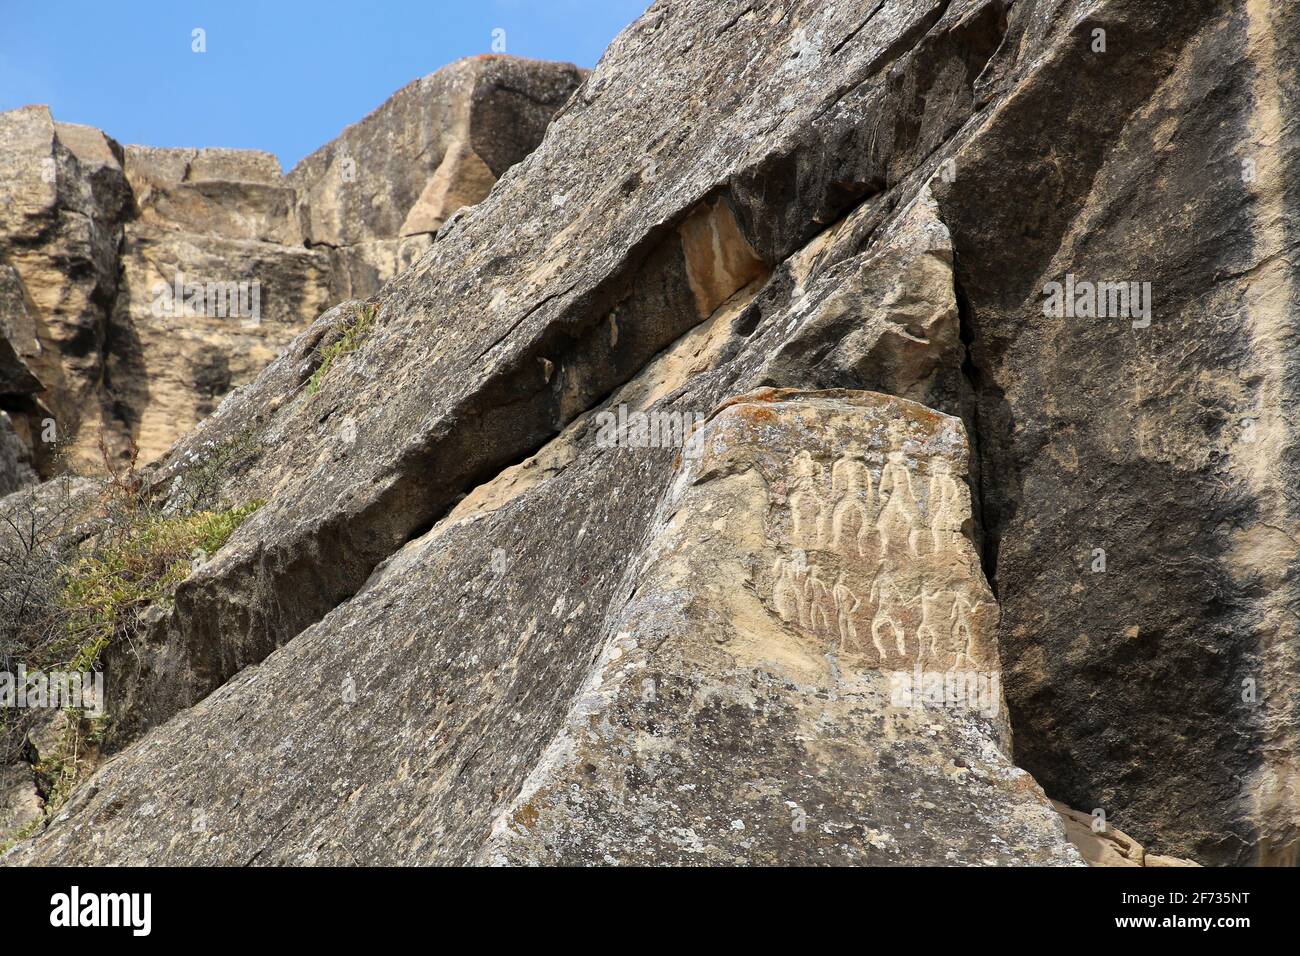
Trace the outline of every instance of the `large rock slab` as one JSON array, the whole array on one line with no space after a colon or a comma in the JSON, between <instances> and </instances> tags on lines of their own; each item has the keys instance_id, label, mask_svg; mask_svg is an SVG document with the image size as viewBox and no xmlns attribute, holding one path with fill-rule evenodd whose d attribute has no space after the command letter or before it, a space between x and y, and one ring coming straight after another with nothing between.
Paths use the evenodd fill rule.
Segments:
<instances>
[{"instance_id":1,"label":"large rock slab","mask_svg":"<svg viewBox=\"0 0 1300 956\"><path fill-rule=\"evenodd\" d=\"M422 232L433 233L460 205L472 205L485 197L496 179L535 148L551 118L581 83L584 72L573 66L504 56L484 55L462 60L409 84L361 121L347 128L339 137L302 160L285 178L298 194L303 231L310 243L347 248L372 239L393 239Z\"/></svg>"},{"instance_id":2,"label":"large rock slab","mask_svg":"<svg viewBox=\"0 0 1300 956\"><path fill-rule=\"evenodd\" d=\"M910 302L893 273L859 275L868 241L899 208L900 195L870 194L895 165L920 189L923 162L973 104L971 50L996 48L996 26L983 7L903 3L882 7L877 31L856 31L870 11L845 9L817 20L846 41L839 55L819 61L849 93L830 95L810 79L818 64L793 55L800 24L716 10L706 24L661 6L617 41L571 106L557 116L538 150L505 174L485 201L443 229L428 254L384 290L367 340L310 389L308 380L358 312L342 306L298 339L293 350L174 450L155 478L161 487L224 445L254 442L260 454L227 483L231 499L268 501L213 560L182 586L151 641L169 663L146 667L149 691L140 695L139 720L150 724L188 705L355 594L377 564L430 526L467 490L535 451L741 288L799 251L845 211L863 207L828 256L810 250L802 272L822 261L814 295L788 299L799 279L784 267L772 296L746 317L742 344L762 324L766 349L747 352L756 384L873 387L950 405L959 390L959 345L951 286L934 302L919 282ZM924 79L942 75L949 119L922 133L884 134L885 120L933 95ZM735 52L737 75L705 97L682 73L649 66L687 45L693 70L712 70L720 45ZM916 224L920 253L899 257L920 272L949 269L940 226ZM764 169L791 155L809 164L799 194L761 186ZM874 159L859 155L863 124L883 123ZM890 92L884 63L913 83L909 100ZM840 344L833 333L854 321L871 308L869 327ZM760 376L756 366L798 337L805 343L782 354L782 365ZM919 359L929 330L946 361ZM727 28L708 52L690 44L722 26ZM769 105L778 88L790 107L774 120ZM850 189L841 163L866 163ZM816 332L796 336L805 319Z\"/></svg>"},{"instance_id":3,"label":"large rock slab","mask_svg":"<svg viewBox=\"0 0 1300 956\"><path fill-rule=\"evenodd\" d=\"M119 755L68 803L41 842L15 850L8 862L179 863L405 863L530 862L1081 863L1042 791L1006 758L1008 730L996 682L995 612L971 539L962 424L912 403L870 393L784 393L767 390L728 404L682 447L604 447L598 415L584 415L544 450L468 495L442 522L387 561L361 593L281 649ZM604 408L678 414L727 380L725 367L699 378L687 400L665 400L740 313L740 301L657 360ZM959 667L984 670L977 695L927 705L898 695L900 681ZM801 575L814 610L802 624L781 570ZM827 604L854 587L863 594L837 614ZM841 571L834 595L813 583ZM815 489L808 488L809 463L822 467Z\"/></svg>"},{"instance_id":4,"label":"large rock slab","mask_svg":"<svg viewBox=\"0 0 1300 956\"><path fill-rule=\"evenodd\" d=\"M843 4L663 1L625 32L550 126L538 150L503 174L478 206L444 220L428 250L369 302L335 306L148 474L156 495L173 506L184 475L222 461L223 500L268 502L183 583L130 654L109 649L110 759L44 834L6 859L19 862L520 862L675 859L1077 862L1057 815L1008 759L1005 715L936 714L925 728L880 704L881 676L926 646L944 668L966 655L990 670L993 628L1007 672L1015 755L1071 806L1098 807L1153 855L1286 863L1294 851L1290 473L1288 387L1291 113L1259 105L1291 102L1294 13L1259 4L923 0ZM610 416L661 411L691 423L760 386L882 391L891 410L858 417L913 422L926 453L909 460L905 436L852 431L834 407L796 401L735 447L740 472L700 474L685 439L611 446L600 435ZM1151 274L1157 310L1082 326L1043 313L1050 281L1137 279ZM849 825L795 842L775 809L786 791L811 826ZM976 504L967 515L954 419L971 435ZM945 796L906 820L897 808L926 784ZM962 797L999 821L994 834L967 829ZM1249 407L1253 441L1227 445L1227 424ZM871 766L906 751L897 793ZM841 465L836 442L858 441L864 469ZM669 790L688 771L708 784L704 795ZM450 167L430 202L474 176ZM819 770L770 787L745 767L771 774ZM700 435L744 417L723 407ZM312 228L364 228L360 214ZM1254 166L1222 164L1249 144Z\"/></svg>"},{"instance_id":5,"label":"large rock slab","mask_svg":"<svg viewBox=\"0 0 1300 956\"><path fill-rule=\"evenodd\" d=\"M497 827L483 859L514 864L1063 864L1076 862L1041 791L1007 757L1010 733L1001 701L996 634L997 610L972 543L964 432L959 419L874 393L767 391L734 398L691 435L683 461L654 519L646 547L629 561L630 598L610 608L602 650L566 721ZM921 701L927 681L938 690L928 706Z\"/></svg>"},{"instance_id":6,"label":"large rock slab","mask_svg":"<svg viewBox=\"0 0 1300 956\"><path fill-rule=\"evenodd\" d=\"M566 715L607 637L602 625L628 567L629 543L642 540L671 477L677 449L659 448L630 460L593 445L594 410L625 383L608 404L700 414L758 384L874 387L956 408L963 398L951 245L924 189L931 156L974 109L973 82L1000 40L995 5L914 3L832 10L809 6L790 19L744 7L661 4L622 37L531 156L507 172L480 205L444 224L430 252L384 291L360 347L317 376L323 354L363 317L348 303L322 317L250 386L237 392L152 475L159 490L231 447L256 449L227 470L226 500L268 502L188 579L131 654L109 652L110 750L158 727L104 768L41 841L52 859L475 860ZM235 807L228 793L203 785L213 829L207 842L175 841L183 792L194 793L219 726L239 736L224 768L260 794ZM274 701L252 701L258 670L310 691L319 720L297 722ZM701 86L689 77L713 72L720 54L736 67L727 82ZM170 809L151 823L143 813L144 779ZM381 836L372 800L406 807ZM109 821L102 808L129 805L103 844L86 840ZM1051 815L1042 817L1040 851L1064 835ZM895 122L933 100L924 129ZM428 693L432 674L448 680L443 711ZM444 722L434 735L415 714L433 706ZM319 795L361 789L343 808ZM410 705L375 709L379 692ZM589 542L571 553L556 551L555 540ZM797 170L799 189L781 186Z\"/></svg>"},{"instance_id":7,"label":"large rock slab","mask_svg":"<svg viewBox=\"0 0 1300 956\"><path fill-rule=\"evenodd\" d=\"M121 167L121 148L97 129L55 122L45 106L32 106L0 114L0 269L8 276L0 280L7 288L0 298L4 314L0 324L9 343L43 385L42 398L60 424L63 437L70 439L78 433L83 418L95 420L102 402L108 319L117 288L121 224L130 212L130 191ZM92 441L69 448L70 459L79 466L94 467L99 458Z\"/></svg>"},{"instance_id":8,"label":"large rock slab","mask_svg":"<svg viewBox=\"0 0 1300 956\"><path fill-rule=\"evenodd\" d=\"M1298 795L1297 552L1295 321L1300 309L1294 268L1300 211L1295 186L1300 137L1295 116L1300 10L1266 2L1225 5L1194 1L1175 5L1123 1L1079 6L1086 16L1054 18L1017 3L1007 35L1023 46L1044 38L1035 66L1005 62L1015 93L991 105L954 157L952 181L936 183L941 216L952 232L975 386L986 568L1003 607L1002 638L1018 759L1057 798L1077 808L1098 808L1153 851L1213 863L1295 863L1300 849L1300 799ZM1100 308L1088 309L1087 292L1095 283L1136 283L1150 310L1119 312L1103 293ZM1078 308L1049 314L1051 282L1075 287ZM1096 30L1106 31L1106 52L1096 52Z\"/></svg>"}]
</instances>

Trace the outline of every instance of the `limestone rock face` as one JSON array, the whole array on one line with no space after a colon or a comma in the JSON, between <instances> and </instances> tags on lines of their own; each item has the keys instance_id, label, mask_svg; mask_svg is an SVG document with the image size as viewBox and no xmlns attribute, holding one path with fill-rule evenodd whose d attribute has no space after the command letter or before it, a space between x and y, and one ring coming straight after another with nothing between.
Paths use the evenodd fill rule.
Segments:
<instances>
[{"instance_id":1,"label":"limestone rock face","mask_svg":"<svg viewBox=\"0 0 1300 956\"><path fill-rule=\"evenodd\" d=\"M184 150L126 147L126 171L139 214L124 227L121 286L113 316L114 343L109 358L115 413L123 418L144 462L160 456L179 436L212 411L229 389L251 380L301 329L303 321L328 307L331 278L329 254L305 247L298 223L295 190L283 182L276 159L268 154L233 150Z\"/></svg>"},{"instance_id":2,"label":"limestone rock face","mask_svg":"<svg viewBox=\"0 0 1300 956\"><path fill-rule=\"evenodd\" d=\"M403 88L363 120L347 128L338 138L302 160L285 179L298 195L303 230L310 243L342 248L370 241L433 232L458 206L428 205L434 197L458 196L471 206L483 198L495 180L534 149L555 111L564 104L582 80L583 72L575 67L485 54L455 63ZM423 227L403 226L419 204L431 219Z\"/></svg>"},{"instance_id":3,"label":"limestone rock face","mask_svg":"<svg viewBox=\"0 0 1300 956\"><path fill-rule=\"evenodd\" d=\"M0 271L1 333L43 387L39 399L62 426L65 436L76 434L88 409L92 419L101 394L110 309L117 293L118 257L122 223L129 212L130 194L121 166L121 147L95 129L54 122L46 107L33 106L0 114ZM26 386L17 390L30 398L19 405L37 429L43 413L29 402L38 391Z\"/></svg>"},{"instance_id":4,"label":"limestone rock face","mask_svg":"<svg viewBox=\"0 0 1300 956\"><path fill-rule=\"evenodd\" d=\"M583 728L589 698L647 599L657 608L636 651L660 676L657 710L609 711L615 734L640 741L642 760L606 751L596 771L629 798L657 800L738 734L827 729L825 742L758 740L769 781L734 756L680 812L663 858L706 861L1081 862L1039 788L1010 763L1004 710L971 713L894 705L890 674L923 665L996 677L996 610L976 562L961 422L901 399L844 392L718 406L759 386L873 389L960 411L963 392L951 241L927 189L927 158L974 107L970 84L999 43L998 20L981 4L896 4L869 30L869 9L810 7L790 20L771 7L661 3L617 41L532 154L509 170L480 205L444 223L429 252L385 289L362 344L319 375L320 354L363 322L357 303L336 306L163 460L150 476L159 494L226 447L254 448L226 469L223 496L268 502L181 586L132 651L109 652L110 759L38 841L14 852L13 860L316 862L480 862L579 858L584 851L544 840L609 824L599 860L648 860L634 809L565 821L556 804L519 802L526 786L586 770L562 759ZM690 428L725 438L754 404L774 417L772 428L736 432L736 466L771 475L770 497L749 500L732 480L704 481L688 457ZM693 588L695 619L665 605L675 584L652 558L674 544L671 509L709 506L735 509L735 527L693 528L676 553L678 571L730 561ZM930 99L935 127L917 134L892 118ZM752 563L753 598L712 592ZM614 429L628 415L654 416L655 433ZM207 828L200 839L172 839L198 811ZM698 83L721 62L732 64L726 82ZM754 616L727 624L733 599ZM210 753L225 753L220 781L210 773ZM879 764L916 760L900 777ZM538 826L533 838L509 829L521 820ZM711 630L667 634L673 621ZM820 784L804 779L816 767L835 775ZM751 538L771 518L772 540ZM944 797L911 802L925 788Z\"/></svg>"},{"instance_id":5,"label":"limestone rock face","mask_svg":"<svg viewBox=\"0 0 1300 956\"><path fill-rule=\"evenodd\" d=\"M581 81L582 71L568 65L489 56L463 61L415 82L285 176L273 155L248 150L121 147L95 129L54 122L45 107L30 107L0 115L0 202L0 403L25 417L25 431L39 435L51 418L67 465L81 472L103 471L105 449L112 459L125 458L133 445L141 462L156 459L235 387L251 380L309 322L340 299L369 296L431 245L432 236L454 210L481 201L499 176L537 145L550 118ZM26 451L45 475L54 469L49 438Z\"/></svg>"},{"instance_id":6,"label":"limestone rock face","mask_svg":"<svg viewBox=\"0 0 1300 956\"><path fill-rule=\"evenodd\" d=\"M410 84L333 141L302 160L284 180L296 191L301 228L309 245L329 247L334 277L332 299L368 296L427 249L439 228L457 209L480 202L503 173L535 148L554 113L565 103L582 80L583 72L575 67L494 55L484 55L464 60Z\"/></svg>"},{"instance_id":7,"label":"limestone rock face","mask_svg":"<svg viewBox=\"0 0 1300 956\"><path fill-rule=\"evenodd\" d=\"M5 863L1035 863L1083 866L1087 859L1288 862L1296 852L1292 477L1289 433L1293 226L1295 12L1273 4L1143 0L876 0L848 3L661 0L622 34L553 119L537 148L503 173L492 147L453 121L412 181L387 168L383 184L330 178L385 162L377 135L360 123L347 152L321 153L290 175L301 195L337 196L297 220L312 251L373 257L399 236L428 246L369 301L339 301L144 473L160 508L182 508L185 481L214 471L223 503L266 502L154 609L131 644L106 650L107 760L42 833L7 854ZM1047 797L1105 811L1115 839L1093 846ZM367 198L390 188L410 200L400 216L371 215ZM492 174L491 192L466 212L447 211ZM1251 419L1251 440L1228 441L1237 416Z\"/></svg>"},{"instance_id":8,"label":"limestone rock face","mask_svg":"<svg viewBox=\"0 0 1300 956\"><path fill-rule=\"evenodd\" d=\"M1075 807L1099 808L1158 852L1214 863L1295 863L1300 849L1297 587L1296 386L1291 339L1300 304L1294 265L1300 215L1296 195L1299 11L1294 4L1103 3L1083 19L1013 16L1009 41L1025 45L1044 35L1042 66L1017 82L1017 95L991 104L954 159L952 182L936 184L941 216L952 231L975 390L987 570L1003 605L1002 642L1018 759L1056 797ZM1099 283L1124 283L1133 296L1126 311L1114 291L1088 309L1089 289ZM1075 288L1075 308L1052 313L1049 282ZM1093 52L1096 29L1106 30L1106 53Z\"/></svg>"},{"instance_id":9,"label":"limestone rock face","mask_svg":"<svg viewBox=\"0 0 1300 956\"><path fill-rule=\"evenodd\" d=\"M1010 733L1002 706L996 644L997 611L971 543L964 435L960 420L874 393L765 391L732 399L696 432L655 516L645 548L628 563L631 597L610 609L601 653L560 730L495 828L484 858L497 863L1067 864L1075 859L1046 815L1042 792L1008 758ZM939 688L926 707L924 685L927 677ZM944 680L961 693L946 696Z\"/></svg>"}]
</instances>

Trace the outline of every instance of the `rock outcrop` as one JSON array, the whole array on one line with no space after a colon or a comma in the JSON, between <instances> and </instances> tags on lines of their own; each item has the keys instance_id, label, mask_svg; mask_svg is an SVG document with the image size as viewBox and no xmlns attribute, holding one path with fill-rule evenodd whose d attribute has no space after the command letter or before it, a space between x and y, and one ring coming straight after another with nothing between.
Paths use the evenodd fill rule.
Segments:
<instances>
[{"instance_id":1,"label":"rock outcrop","mask_svg":"<svg viewBox=\"0 0 1300 956\"><path fill-rule=\"evenodd\" d=\"M997 610L971 541L966 444L960 420L872 392L768 390L731 399L693 432L638 553L631 556L620 588L629 595L608 608L600 652L563 723L515 798L497 820L480 860L516 864L901 864L1067 864L1075 860L1044 808L1042 792L1009 759L1010 731L1002 704L996 643Z\"/></svg>"},{"instance_id":2,"label":"rock outcrop","mask_svg":"<svg viewBox=\"0 0 1300 956\"><path fill-rule=\"evenodd\" d=\"M1265 2L1230 4L1193 1L1175 6L1141 2L1080 4L1077 16L1014 18L1009 43L1045 42L1044 61L1009 99L989 104L969 141L954 153L955 179L936 188L942 218L952 231L976 403L986 567L1003 607L1002 644L1019 762L1071 806L1098 807L1158 851L1210 863L1295 863L1300 849L1300 782L1296 765L1300 694L1295 607L1300 606L1297 545L1295 321L1300 312L1295 273L1300 206L1296 201L1299 8ZM1050 282L1074 290L1073 309L1054 310Z\"/></svg>"},{"instance_id":3,"label":"rock outcrop","mask_svg":"<svg viewBox=\"0 0 1300 956\"><path fill-rule=\"evenodd\" d=\"M45 107L30 107L0 115L0 200L0 404L24 420L18 434L40 473L50 475L55 444L75 471L103 471L105 444L113 462L127 458L133 446L141 462L152 461L212 410L228 391L251 380L311 320L342 298L370 295L429 246L434 233L457 208L481 201L501 174L536 146L549 119L581 81L581 71L570 66L489 55L459 62L413 83L284 176L273 155L246 150L121 147L96 129L55 122ZM12 487L31 480L31 470L8 464L0 481Z\"/></svg>"},{"instance_id":4,"label":"rock outcrop","mask_svg":"<svg viewBox=\"0 0 1300 956\"><path fill-rule=\"evenodd\" d=\"M1103 819L1074 810L1056 801L1051 802L1065 822L1067 835L1090 866L1113 867L1196 867L1197 863L1186 859L1147 853L1144 847L1127 834L1105 823Z\"/></svg>"},{"instance_id":5,"label":"rock outcrop","mask_svg":"<svg viewBox=\"0 0 1300 956\"><path fill-rule=\"evenodd\" d=\"M102 394L109 315L118 290L118 249L124 220L129 216L131 198L122 169L122 148L95 129L55 122L45 107L34 106L0 114L0 290L0 352L15 356L26 374L6 374L1 383L0 405L23 419L17 431L31 456L39 461L50 454L47 418L66 435L76 434L88 413L93 420ZM10 471L8 484L18 483ZM0 358L0 367L14 363Z\"/></svg>"},{"instance_id":6,"label":"rock outcrop","mask_svg":"<svg viewBox=\"0 0 1300 956\"><path fill-rule=\"evenodd\" d=\"M443 157L418 188L390 169L388 186L413 201L403 219L302 218L331 265L400 261L406 231L439 224L426 249L373 295L332 306L140 478L161 513L182 513L200 476L224 507L260 506L142 618L132 641L107 646L108 760L7 863L893 863L1288 862L1296 856L1294 530L1287 352L1294 306L1294 93L1298 15L1288 8L1207 0L890 0L850 3L660 0L616 40L526 158L503 170L469 112L450 124ZM377 155L364 129L287 180ZM1123 826L1096 847L1047 795ZM487 179L499 177L487 198L457 217L446 209ZM366 209L363 191L331 208ZM1240 417L1254 437L1229 440Z\"/></svg>"}]
</instances>

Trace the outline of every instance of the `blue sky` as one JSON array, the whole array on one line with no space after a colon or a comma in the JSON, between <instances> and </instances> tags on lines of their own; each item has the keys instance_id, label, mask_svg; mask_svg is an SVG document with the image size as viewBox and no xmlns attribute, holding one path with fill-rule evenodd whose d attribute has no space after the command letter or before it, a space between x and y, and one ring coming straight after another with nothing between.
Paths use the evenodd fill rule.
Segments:
<instances>
[{"instance_id":1,"label":"blue sky","mask_svg":"<svg viewBox=\"0 0 1300 956\"><path fill-rule=\"evenodd\" d=\"M98 126L120 142L164 146L220 146L261 149L276 153L285 169L372 110L404 84L464 56L492 51L494 30L504 30L505 53L593 66L612 38L649 6L649 0L115 0L0 0L0 111L34 103L48 104L57 120ZM206 53L192 53L192 30L206 30Z\"/></svg>"}]
</instances>

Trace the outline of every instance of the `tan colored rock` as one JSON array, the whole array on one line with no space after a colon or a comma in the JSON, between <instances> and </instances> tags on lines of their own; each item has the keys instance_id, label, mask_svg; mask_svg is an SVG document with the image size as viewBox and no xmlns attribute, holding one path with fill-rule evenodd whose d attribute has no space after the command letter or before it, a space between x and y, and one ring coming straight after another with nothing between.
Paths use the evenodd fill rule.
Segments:
<instances>
[{"instance_id":1,"label":"tan colored rock","mask_svg":"<svg viewBox=\"0 0 1300 956\"><path fill-rule=\"evenodd\" d=\"M117 337L107 365L114 387L115 410L144 462L154 459L214 408L228 391L252 379L299 331L305 318L329 307L330 258L325 250L161 229L142 223L128 225L122 255L121 287L113 317Z\"/></svg>"},{"instance_id":2,"label":"tan colored rock","mask_svg":"<svg viewBox=\"0 0 1300 956\"><path fill-rule=\"evenodd\" d=\"M706 318L736 291L767 272L767 268L740 232L730 205L721 199L701 205L679 228L687 275L701 318Z\"/></svg>"},{"instance_id":3,"label":"tan colored rock","mask_svg":"<svg viewBox=\"0 0 1300 956\"><path fill-rule=\"evenodd\" d=\"M436 220L444 220L460 206L480 202L497 178L536 147L554 111L566 101L582 79L583 72L570 65L486 55L458 61L403 88L363 120L347 128L338 138L302 160L285 178L298 194L304 232L309 242L345 248L370 239L391 239L428 230Z\"/></svg>"},{"instance_id":4,"label":"tan colored rock","mask_svg":"<svg viewBox=\"0 0 1300 956\"><path fill-rule=\"evenodd\" d=\"M462 207L474 205L487 195L497 178L473 149L460 141L449 149L400 228L399 235L405 237L425 233L435 234L453 213Z\"/></svg>"},{"instance_id":5,"label":"tan colored rock","mask_svg":"<svg viewBox=\"0 0 1300 956\"><path fill-rule=\"evenodd\" d=\"M1078 849L1090 866L1115 867L1195 867L1201 865L1191 860L1146 853L1144 847L1131 837L1108 823L1098 823L1099 818L1073 809L1058 801L1051 801L1052 806L1061 816L1065 824L1068 838Z\"/></svg>"},{"instance_id":6,"label":"tan colored rock","mask_svg":"<svg viewBox=\"0 0 1300 956\"><path fill-rule=\"evenodd\" d=\"M127 232L142 225L200 235L211 234L219 237L301 245L302 237L298 223L295 191L282 183L277 159L269 154L239 150L162 149L129 145L124 152L124 170L135 197L136 220L127 226Z\"/></svg>"},{"instance_id":7,"label":"tan colored rock","mask_svg":"<svg viewBox=\"0 0 1300 956\"><path fill-rule=\"evenodd\" d=\"M122 222L129 213L130 193L121 169L121 148L96 129L54 122L46 106L32 106L0 114L0 264L16 287L0 298L0 328L18 330L14 347L45 388L40 394L58 422L64 437L75 435L88 410L92 418L103 400L104 349L108 336L108 314L117 290L117 253ZM94 456L72 451L78 464L89 464Z\"/></svg>"},{"instance_id":8,"label":"tan colored rock","mask_svg":"<svg viewBox=\"0 0 1300 956\"><path fill-rule=\"evenodd\" d=\"M330 260L330 276L329 297L331 302L365 298L381 287L387 279L407 269L432 245L433 239L430 234L418 234L396 239L374 239L339 248L319 247L328 252Z\"/></svg>"},{"instance_id":9,"label":"tan colored rock","mask_svg":"<svg viewBox=\"0 0 1300 956\"><path fill-rule=\"evenodd\" d=\"M1099 830L1093 816L1072 809L1056 801L1052 801L1052 805L1064 820L1068 837L1091 866L1122 866L1139 867L1144 865L1144 850L1135 840L1109 824L1102 824Z\"/></svg>"},{"instance_id":10,"label":"tan colored rock","mask_svg":"<svg viewBox=\"0 0 1300 956\"><path fill-rule=\"evenodd\" d=\"M481 201L501 174L536 147L550 118L582 80L577 67L502 57L463 60L410 85L284 177L274 155L253 150L121 147L92 127L54 122L43 106L0 114L0 334L0 394L25 423L14 422L18 435L38 434L45 417L54 418L66 464L82 473L103 471L102 439L110 458L126 459L133 445L142 463L156 458L212 409L226 392L252 379L305 325L337 301L370 296L429 249L435 233L456 210ZM179 283L219 290L257 283L260 298L258 318L211 309L158 308L160 291ZM24 454L47 474L54 466L53 449L28 448Z\"/></svg>"}]
</instances>

